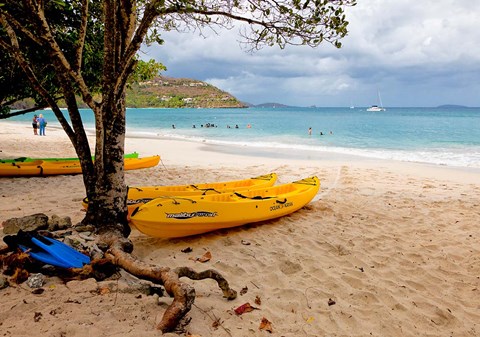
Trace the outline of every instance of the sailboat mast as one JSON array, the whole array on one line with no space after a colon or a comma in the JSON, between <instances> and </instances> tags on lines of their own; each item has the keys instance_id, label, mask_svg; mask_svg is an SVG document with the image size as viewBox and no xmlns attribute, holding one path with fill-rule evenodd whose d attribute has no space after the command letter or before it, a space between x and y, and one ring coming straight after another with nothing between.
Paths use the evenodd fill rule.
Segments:
<instances>
[{"instance_id":1,"label":"sailboat mast","mask_svg":"<svg viewBox=\"0 0 480 337\"><path fill-rule=\"evenodd\" d=\"M379 90L377 90L379 101L381 109L382 107L383 109L383 105L381 97Z\"/></svg>"}]
</instances>

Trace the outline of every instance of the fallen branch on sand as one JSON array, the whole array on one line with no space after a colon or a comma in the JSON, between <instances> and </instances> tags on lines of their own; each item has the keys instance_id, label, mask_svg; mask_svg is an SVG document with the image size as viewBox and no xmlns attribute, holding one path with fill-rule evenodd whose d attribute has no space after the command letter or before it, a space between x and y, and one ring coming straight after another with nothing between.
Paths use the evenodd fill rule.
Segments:
<instances>
[{"instance_id":1,"label":"fallen branch on sand","mask_svg":"<svg viewBox=\"0 0 480 337\"><path fill-rule=\"evenodd\" d=\"M198 272L188 267L180 267L173 269L145 263L132 255L133 245L129 239L111 232L106 234L93 236L94 240L84 240L90 249L90 255L94 256L91 262L81 268L58 268L50 269L50 274L67 279L84 279L93 277L98 280L102 280L112 275L120 268L141 280L149 281L156 285L162 285L167 293L174 298L172 302L165 311L161 320L156 327L163 332L173 331L184 317L190 311L195 299L195 289L190 285L181 281L182 276L194 280L212 279L216 281L225 298L229 300L235 299L237 295L236 291L230 288L226 279L218 272L212 269ZM11 276L9 282L15 282L20 283L26 280L31 272L38 272L41 263L33 259L23 252L14 252L8 247L1 246L0 251L0 266L5 274ZM43 235L53 236L58 238L67 235L60 233L44 231ZM74 235L81 236L76 233L69 232L69 236ZM95 247L101 247L103 252L99 255L100 251Z\"/></svg>"},{"instance_id":2,"label":"fallen branch on sand","mask_svg":"<svg viewBox=\"0 0 480 337\"><path fill-rule=\"evenodd\" d=\"M121 239L116 237L110 238L103 237L103 242L109 242L109 248L106 255L113 263L133 275L139 278L163 285L167 293L175 298L165 312L161 321L156 327L163 332L172 331L183 317L190 311L195 299L195 289L189 285L180 281L180 277L185 277L195 280L214 279L223 292L223 296L229 300L235 299L237 295L236 291L230 288L228 283L222 275L214 270L206 270L199 273L188 267L181 267L174 269L146 264L125 251Z\"/></svg>"}]
</instances>

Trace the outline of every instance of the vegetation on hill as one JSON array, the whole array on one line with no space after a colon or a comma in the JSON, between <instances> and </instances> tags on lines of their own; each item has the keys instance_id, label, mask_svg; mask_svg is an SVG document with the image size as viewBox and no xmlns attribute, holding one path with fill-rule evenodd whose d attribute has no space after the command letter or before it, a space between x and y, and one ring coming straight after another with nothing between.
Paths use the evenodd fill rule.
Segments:
<instances>
[{"instance_id":1,"label":"vegetation on hill","mask_svg":"<svg viewBox=\"0 0 480 337\"><path fill-rule=\"evenodd\" d=\"M127 106L134 108L156 107L173 108L240 108L247 106L238 100L232 95L204 82L196 80L181 78L174 78L159 76L151 80L137 83L130 86L127 91Z\"/></svg>"},{"instance_id":2,"label":"vegetation on hill","mask_svg":"<svg viewBox=\"0 0 480 337\"><path fill-rule=\"evenodd\" d=\"M233 96L205 82L184 78L172 78L163 76L159 76L149 80L133 84L127 89L126 98L127 106L133 108L244 108L248 106L238 100ZM10 107L13 109L27 109L33 107L34 103L33 99L26 99L17 102ZM78 97L77 102L80 108L87 108L87 105ZM60 101L60 106L67 106L64 102Z\"/></svg>"}]
</instances>

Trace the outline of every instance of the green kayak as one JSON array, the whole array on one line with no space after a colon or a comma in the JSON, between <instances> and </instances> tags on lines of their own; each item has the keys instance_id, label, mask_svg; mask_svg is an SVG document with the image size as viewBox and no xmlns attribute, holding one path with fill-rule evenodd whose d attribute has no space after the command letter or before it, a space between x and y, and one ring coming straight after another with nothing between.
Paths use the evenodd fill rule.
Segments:
<instances>
[{"instance_id":1,"label":"green kayak","mask_svg":"<svg viewBox=\"0 0 480 337\"><path fill-rule=\"evenodd\" d=\"M38 158L22 157L18 157L20 158L10 159L0 159L0 163L4 163L25 162L30 162L38 160L49 161L79 161L78 157L64 158ZM132 153L126 154L125 153L124 158L137 158L140 156L139 155L136 151Z\"/></svg>"}]
</instances>

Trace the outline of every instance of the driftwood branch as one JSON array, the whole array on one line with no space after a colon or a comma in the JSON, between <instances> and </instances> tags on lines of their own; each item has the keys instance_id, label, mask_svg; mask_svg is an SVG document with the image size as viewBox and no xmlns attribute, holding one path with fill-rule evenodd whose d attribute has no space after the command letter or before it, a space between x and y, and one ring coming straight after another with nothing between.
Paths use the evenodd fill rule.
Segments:
<instances>
[{"instance_id":1,"label":"driftwood branch","mask_svg":"<svg viewBox=\"0 0 480 337\"><path fill-rule=\"evenodd\" d=\"M216 281L219 287L223 291L223 296L229 300L235 299L237 295L237 292L229 287L228 281L217 271L211 269L200 272L195 272L192 268L186 267L180 267L173 270L178 276L179 278L186 277L193 280L197 280L212 279Z\"/></svg>"},{"instance_id":2,"label":"driftwood branch","mask_svg":"<svg viewBox=\"0 0 480 337\"><path fill-rule=\"evenodd\" d=\"M147 264L137 259L125 250L125 239L119 238L105 237L107 243L110 247L106 255L113 263L135 276L164 286L167 293L175 298L165 312L157 328L163 332L168 332L174 330L182 318L190 311L195 299L195 289L189 285L180 281L180 277L187 277L194 280L213 279L217 282L225 297L230 300L236 298L236 291L230 288L228 283L222 275L216 271L212 270L203 271L199 273L190 268L184 267L173 269Z\"/></svg>"}]
</instances>

